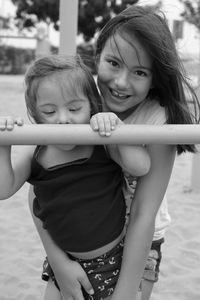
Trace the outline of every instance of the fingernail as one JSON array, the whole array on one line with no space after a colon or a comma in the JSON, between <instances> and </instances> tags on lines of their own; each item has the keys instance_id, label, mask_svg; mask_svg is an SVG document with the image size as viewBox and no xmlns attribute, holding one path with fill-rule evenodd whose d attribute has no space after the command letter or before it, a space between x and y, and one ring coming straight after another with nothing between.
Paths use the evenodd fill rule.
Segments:
<instances>
[{"instance_id":1,"label":"fingernail","mask_svg":"<svg viewBox=\"0 0 200 300\"><path fill-rule=\"evenodd\" d=\"M94 294L94 290L92 289L90 290L89 291L90 296L91 295Z\"/></svg>"},{"instance_id":2,"label":"fingernail","mask_svg":"<svg viewBox=\"0 0 200 300\"><path fill-rule=\"evenodd\" d=\"M112 134L110 132L106 132L106 136L110 136Z\"/></svg>"}]
</instances>

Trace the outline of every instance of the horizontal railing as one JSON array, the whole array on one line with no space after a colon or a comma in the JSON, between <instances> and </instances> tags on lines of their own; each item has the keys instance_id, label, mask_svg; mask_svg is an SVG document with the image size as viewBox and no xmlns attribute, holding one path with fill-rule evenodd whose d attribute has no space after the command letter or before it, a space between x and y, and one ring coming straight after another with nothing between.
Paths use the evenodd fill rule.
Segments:
<instances>
[{"instance_id":1,"label":"horizontal railing","mask_svg":"<svg viewBox=\"0 0 200 300\"><path fill-rule=\"evenodd\" d=\"M30 145L65 144L76 144L80 145L99 144L177 144L200 144L200 125L164 125L160 126L156 125L122 125L112 132L111 137L101 137L98 132L94 132L89 125L64 125L30 124L32 125L15 126L14 130L10 131L6 130L0 132L0 145L24 145L22 144Z\"/></svg>"}]
</instances>

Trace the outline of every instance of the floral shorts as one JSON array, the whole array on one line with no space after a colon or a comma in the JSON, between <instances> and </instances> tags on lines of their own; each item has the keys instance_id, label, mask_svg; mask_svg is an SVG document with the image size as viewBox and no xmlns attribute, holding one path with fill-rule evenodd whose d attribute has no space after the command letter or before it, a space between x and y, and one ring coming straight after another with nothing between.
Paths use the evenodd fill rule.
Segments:
<instances>
[{"instance_id":1,"label":"floral shorts","mask_svg":"<svg viewBox=\"0 0 200 300\"><path fill-rule=\"evenodd\" d=\"M69 258L78 262L82 267L86 273L91 284L94 290L94 295L89 295L83 290L84 299L89 300L102 300L107 297L111 295L114 291L115 286L117 282L121 266L123 250L124 242L123 238L115 247L106 253L96 258L92 259L79 259L72 256L68 254ZM47 257L44 263L43 268L42 279L46 281L51 278L59 290L59 287L56 281L53 271L50 266Z\"/></svg>"}]
</instances>

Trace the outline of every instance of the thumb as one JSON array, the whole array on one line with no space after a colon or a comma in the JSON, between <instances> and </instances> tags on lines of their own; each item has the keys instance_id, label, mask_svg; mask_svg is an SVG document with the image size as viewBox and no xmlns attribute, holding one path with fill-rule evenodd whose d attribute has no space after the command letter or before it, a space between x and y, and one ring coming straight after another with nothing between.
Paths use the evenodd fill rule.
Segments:
<instances>
[{"instance_id":1,"label":"thumb","mask_svg":"<svg viewBox=\"0 0 200 300\"><path fill-rule=\"evenodd\" d=\"M80 278L80 283L82 287L88 294L92 295L94 294L94 290L86 274L84 274L86 275Z\"/></svg>"}]
</instances>

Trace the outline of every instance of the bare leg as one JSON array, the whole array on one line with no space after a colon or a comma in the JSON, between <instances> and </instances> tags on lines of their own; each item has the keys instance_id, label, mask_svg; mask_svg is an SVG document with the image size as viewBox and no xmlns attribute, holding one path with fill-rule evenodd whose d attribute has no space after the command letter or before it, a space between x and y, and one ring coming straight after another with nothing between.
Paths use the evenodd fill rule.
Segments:
<instances>
[{"instance_id":1,"label":"bare leg","mask_svg":"<svg viewBox=\"0 0 200 300\"><path fill-rule=\"evenodd\" d=\"M55 285L51 279L50 278L47 284L46 290L45 291L44 300L62 300L63 298L60 293L60 292Z\"/></svg>"}]
</instances>

